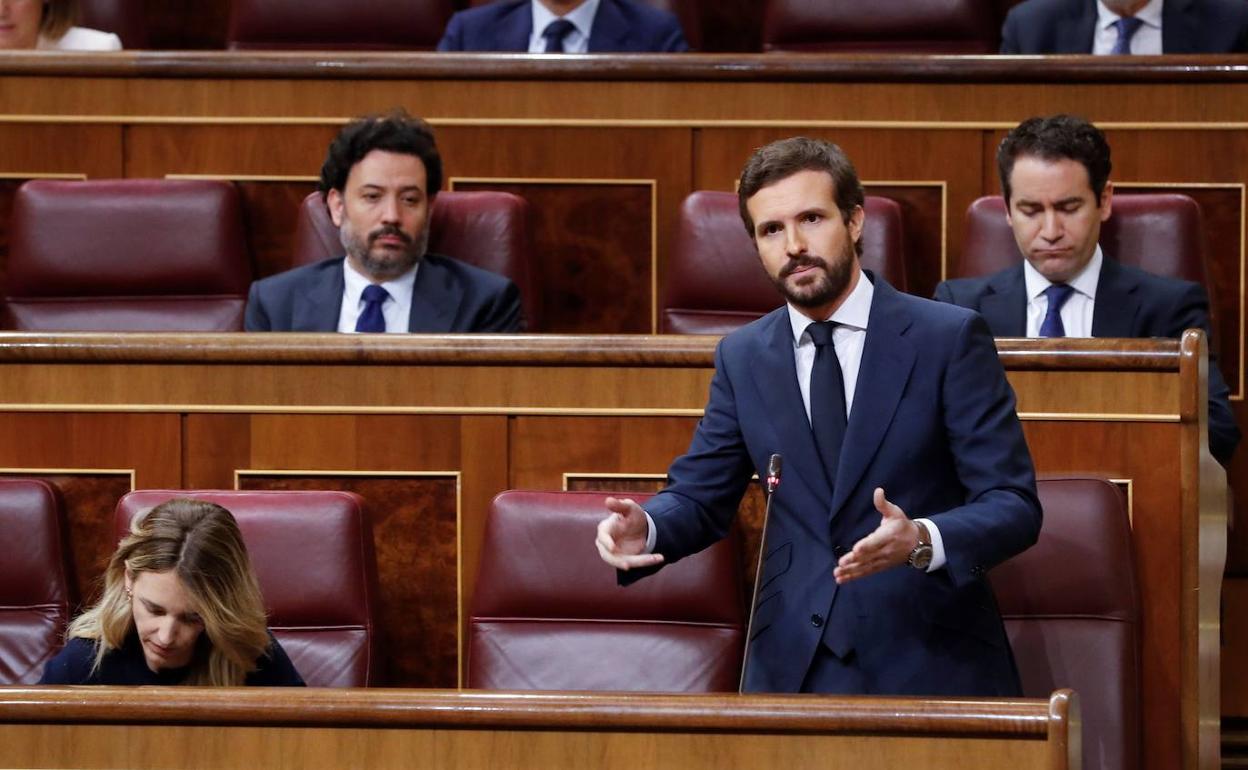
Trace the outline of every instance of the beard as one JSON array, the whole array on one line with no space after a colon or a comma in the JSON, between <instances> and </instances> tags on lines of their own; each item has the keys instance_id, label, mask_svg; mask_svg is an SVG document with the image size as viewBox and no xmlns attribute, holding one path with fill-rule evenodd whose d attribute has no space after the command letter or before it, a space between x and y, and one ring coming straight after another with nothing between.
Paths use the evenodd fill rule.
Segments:
<instances>
[{"instance_id":1,"label":"beard","mask_svg":"<svg viewBox=\"0 0 1248 770\"><path fill-rule=\"evenodd\" d=\"M850 284L856 262L855 246L852 240L848 240L838 258L833 259L831 263L821 257L810 255L805 255L790 259L771 280L788 302L799 308L818 308L828 304L842 295ZM788 279L797 270L812 266L820 269L805 274L801 284L791 283Z\"/></svg>"},{"instance_id":2,"label":"beard","mask_svg":"<svg viewBox=\"0 0 1248 770\"><path fill-rule=\"evenodd\" d=\"M358 236L351 225L345 221L340 228L340 241L346 251L370 278L380 281L391 280L408 271L422 259L427 249L429 234L428 221L415 238L393 225L386 225L371 231L364 239ZM399 250L374 249L376 240L385 236L398 237L404 245Z\"/></svg>"}]
</instances>

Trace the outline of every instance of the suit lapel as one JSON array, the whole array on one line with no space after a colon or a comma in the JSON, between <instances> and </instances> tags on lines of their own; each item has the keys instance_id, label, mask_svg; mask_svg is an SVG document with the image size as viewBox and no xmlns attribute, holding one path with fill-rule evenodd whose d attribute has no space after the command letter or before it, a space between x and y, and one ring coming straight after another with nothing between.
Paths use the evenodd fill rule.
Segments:
<instances>
[{"instance_id":1,"label":"suit lapel","mask_svg":"<svg viewBox=\"0 0 1248 770\"><path fill-rule=\"evenodd\" d=\"M994 336L999 337L1026 337L1026 309L1028 299L1026 295L1022 264L1018 265L1004 272L991 282L992 293L985 295L980 302L979 311L987 322Z\"/></svg>"},{"instance_id":2,"label":"suit lapel","mask_svg":"<svg viewBox=\"0 0 1248 770\"><path fill-rule=\"evenodd\" d=\"M345 281L343 271L343 259L326 261L310 278L303 288L294 295L291 324L291 331L324 332L337 332Z\"/></svg>"},{"instance_id":3,"label":"suit lapel","mask_svg":"<svg viewBox=\"0 0 1248 770\"><path fill-rule=\"evenodd\" d=\"M627 21L612 0L602 0L595 15L588 44L588 52L625 50L620 46L628 37L629 29Z\"/></svg>"},{"instance_id":4,"label":"suit lapel","mask_svg":"<svg viewBox=\"0 0 1248 770\"><path fill-rule=\"evenodd\" d=\"M1087 54L1092 52L1096 28L1097 7L1095 2L1084 0L1079 3L1078 14L1060 16L1056 21L1057 29L1056 39L1059 49L1053 53Z\"/></svg>"},{"instance_id":5,"label":"suit lapel","mask_svg":"<svg viewBox=\"0 0 1248 770\"><path fill-rule=\"evenodd\" d=\"M850 418L848 423L830 509L833 516L840 510L874 458L891 423L914 366L916 353L903 335L911 323L911 318L899 301L895 290L882 280L877 278Z\"/></svg>"},{"instance_id":6,"label":"suit lapel","mask_svg":"<svg viewBox=\"0 0 1248 770\"><path fill-rule=\"evenodd\" d=\"M495 40L498 51L515 51L528 52L533 25L532 10L529 2L520 2L515 4L513 8L506 10L498 20L498 26Z\"/></svg>"},{"instance_id":7,"label":"suit lapel","mask_svg":"<svg viewBox=\"0 0 1248 770\"><path fill-rule=\"evenodd\" d=\"M1104 256L1094 301L1092 327L1091 333L1093 337L1131 337L1136 336L1133 329L1134 322L1139 308L1139 301L1135 294L1137 283L1133 278L1124 273L1119 264L1107 256Z\"/></svg>"},{"instance_id":8,"label":"suit lapel","mask_svg":"<svg viewBox=\"0 0 1248 770\"><path fill-rule=\"evenodd\" d=\"M409 319L408 332L441 333L453 331L452 327L463 295L463 288L436 259L426 258L419 267L414 284Z\"/></svg>"},{"instance_id":9,"label":"suit lapel","mask_svg":"<svg viewBox=\"0 0 1248 770\"><path fill-rule=\"evenodd\" d=\"M831 498L831 486L820 458L804 408L796 372L792 329L786 307L773 314L774 324L759 336L756 363L751 369L756 387L782 446L778 447L790 472L806 480L812 490L816 491L821 506L826 509Z\"/></svg>"}]
</instances>

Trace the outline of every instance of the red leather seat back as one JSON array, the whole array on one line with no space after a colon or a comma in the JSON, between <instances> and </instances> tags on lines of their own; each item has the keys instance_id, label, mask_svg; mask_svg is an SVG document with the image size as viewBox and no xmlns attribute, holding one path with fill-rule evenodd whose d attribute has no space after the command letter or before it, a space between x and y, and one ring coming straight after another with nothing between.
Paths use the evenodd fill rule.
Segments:
<instances>
[{"instance_id":1,"label":"red leather seat back","mask_svg":"<svg viewBox=\"0 0 1248 770\"><path fill-rule=\"evenodd\" d=\"M99 181L34 180L21 185L14 200L3 328L27 331L240 331L251 273L238 194L232 183L217 181L128 179Z\"/></svg>"},{"instance_id":2,"label":"red leather seat back","mask_svg":"<svg viewBox=\"0 0 1248 770\"><path fill-rule=\"evenodd\" d=\"M24 479L0 479L0 580L0 686L38 683L46 661L62 647L73 599L65 521L57 495L46 482Z\"/></svg>"},{"instance_id":3,"label":"red leather seat back","mask_svg":"<svg viewBox=\"0 0 1248 770\"><path fill-rule=\"evenodd\" d=\"M736 534L698 554L664 568L659 573L626 588L617 586L615 571L601 561L593 544L597 522L605 516L604 492L509 492L499 494L491 504L469 624L467 685L472 688L501 689L670 691L689 692L735 691L738 686L745 622Z\"/></svg>"},{"instance_id":4,"label":"red leather seat back","mask_svg":"<svg viewBox=\"0 0 1248 770\"><path fill-rule=\"evenodd\" d=\"M1140 606L1128 515L1122 493L1104 478L1048 477L1037 482L1045 517L1037 545L992 570L991 577L1027 697L1047 697L1054 689L1070 687L1079 693L1083 725L1084 767L1123 770L1139 767L1140 698Z\"/></svg>"},{"instance_id":5,"label":"red leather seat back","mask_svg":"<svg viewBox=\"0 0 1248 770\"><path fill-rule=\"evenodd\" d=\"M359 495L334 491L217 491L146 490L129 493L117 505L115 521L118 538L128 532L132 517L174 497L188 497L214 502L230 510L238 521L270 615L269 626L309 686L356 687L378 685L383 662L379 659L377 618L378 588L372 529Z\"/></svg>"},{"instance_id":6,"label":"red leather seat back","mask_svg":"<svg viewBox=\"0 0 1248 770\"><path fill-rule=\"evenodd\" d=\"M235 49L371 50L432 50L437 44L454 9L453 0L273 0L231 0L227 39L228 48Z\"/></svg>"},{"instance_id":7,"label":"red leather seat back","mask_svg":"<svg viewBox=\"0 0 1248 770\"><path fill-rule=\"evenodd\" d=\"M675 247L668 263L661 316L661 331L665 333L725 334L779 307L784 301L762 267L756 248L742 225L736 193L697 190L682 203ZM900 206L891 199L868 195L865 202L866 217L863 234L862 266L875 272L900 290L906 291L902 214Z\"/></svg>"},{"instance_id":8,"label":"red leather seat back","mask_svg":"<svg viewBox=\"0 0 1248 770\"><path fill-rule=\"evenodd\" d=\"M866 7L852 0L824 0L820 2L805 0L768 0L763 33L764 51L901 52L943 54L993 54L998 50L999 25L992 0L877 0Z\"/></svg>"},{"instance_id":9,"label":"red leather seat back","mask_svg":"<svg viewBox=\"0 0 1248 770\"><path fill-rule=\"evenodd\" d=\"M507 277L518 286L529 331L541 331L541 291L533 268L532 245L529 228L529 205L525 199L510 193L490 191L455 192L438 192L431 215L428 251L453 257L469 264ZM321 194L317 192L307 195L301 205L296 228L293 263L298 266L344 255L338 228L333 223Z\"/></svg>"},{"instance_id":10,"label":"red leather seat back","mask_svg":"<svg viewBox=\"0 0 1248 770\"><path fill-rule=\"evenodd\" d=\"M1111 216L1102 226L1100 242L1106 255L1121 262L1159 275L1193 281L1209 287L1208 273L1205 256L1203 219L1199 204L1189 196L1180 194L1138 194L1122 193L1113 195ZM975 200L968 209L962 259L959 265L958 276L986 275L1018 264L1022 257L1006 217L1005 203L1001 196L987 196Z\"/></svg>"},{"instance_id":11,"label":"red leather seat back","mask_svg":"<svg viewBox=\"0 0 1248 770\"><path fill-rule=\"evenodd\" d=\"M149 47L149 38L145 16L143 0L79 0L81 19L81 24L87 27L111 32L120 36L124 49L144 49Z\"/></svg>"}]
</instances>

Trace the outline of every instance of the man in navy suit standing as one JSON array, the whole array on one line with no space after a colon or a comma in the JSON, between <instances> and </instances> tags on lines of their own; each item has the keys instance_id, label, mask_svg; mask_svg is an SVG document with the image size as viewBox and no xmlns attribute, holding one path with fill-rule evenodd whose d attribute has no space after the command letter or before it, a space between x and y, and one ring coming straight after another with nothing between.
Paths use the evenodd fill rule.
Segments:
<instances>
[{"instance_id":1,"label":"man in navy suit standing","mask_svg":"<svg viewBox=\"0 0 1248 770\"><path fill-rule=\"evenodd\" d=\"M454 14L437 48L441 51L516 52L542 53L663 52L685 52L688 47L679 22L672 14L652 7L638 0L499 0L489 4Z\"/></svg>"},{"instance_id":2,"label":"man in navy suit standing","mask_svg":"<svg viewBox=\"0 0 1248 770\"><path fill-rule=\"evenodd\" d=\"M332 258L256 281L251 287L245 314L245 331L370 332L517 332L523 325L519 292L513 281L449 257L427 253L431 210L442 181L442 163L431 130L425 122L400 111L384 116L363 118L346 125L331 144L321 171L321 188L332 220L339 228L345 257Z\"/></svg>"},{"instance_id":3,"label":"man in navy suit standing","mask_svg":"<svg viewBox=\"0 0 1248 770\"><path fill-rule=\"evenodd\" d=\"M784 456L784 478L772 499L744 684L747 691L938 695L1019 695L1020 681L985 571L1034 544L1042 524L1032 462L1015 410L1015 401L984 319L971 311L903 294L860 267L864 193L853 166L838 146L796 137L757 150L740 175L739 210L767 271L787 304L724 338L718 347L709 400L688 452L671 464L668 486L642 508L630 500L610 498L595 544L625 584L705 547L726 534L753 472L764 477L772 453Z\"/></svg>"},{"instance_id":4,"label":"man in navy suit standing","mask_svg":"<svg viewBox=\"0 0 1248 770\"><path fill-rule=\"evenodd\" d=\"M1011 131L999 146L997 160L1008 220L1023 258L1017 265L989 276L952 279L937 286L935 298L981 312L996 337L1178 337L1189 327L1210 333L1208 293L1197 283L1155 275L1119 262L1103 252L1099 244L1101 224L1112 215L1111 149L1101 131L1081 118L1065 115L1030 118ZM1241 437L1229 404L1229 390L1213 358L1208 369L1209 446L1213 455L1224 465L1228 464Z\"/></svg>"},{"instance_id":5,"label":"man in navy suit standing","mask_svg":"<svg viewBox=\"0 0 1248 770\"><path fill-rule=\"evenodd\" d=\"M1138 55L1239 53L1248 51L1248 5L1242 0L1027 0L1009 10L1002 31L1001 54L1133 54Z\"/></svg>"}]
</instances>

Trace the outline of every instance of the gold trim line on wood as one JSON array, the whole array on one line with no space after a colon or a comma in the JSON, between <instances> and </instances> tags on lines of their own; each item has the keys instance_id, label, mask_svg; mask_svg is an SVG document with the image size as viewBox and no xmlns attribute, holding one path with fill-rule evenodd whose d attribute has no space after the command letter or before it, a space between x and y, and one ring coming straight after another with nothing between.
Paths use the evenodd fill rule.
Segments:
<instances>
[{"instance_id":1,"label":"gold trim line on wood","mask_svg":"<svg viewBox=\"0 0 1248 770\"><path fill-rule=\"evenodd\" d=\"M1248 186L1243 183L1163 182L1133 181L1116 182L1114 187L1124 189L1138 189L1142 188L1183 190L1188 189L1215 189L1238 190L1240 195L1239 269L1239 288L1238 349L1241 354L1235 380L1237 386L1229 397L1229 401L1243 401L1245 397L1245 374L1246 364L1244 358L1246 336L1246 300L1245 295L1246 277L1246 253L1245 232L1248 227Z\"/></svg>"},{"instance_id":2,"label":"gold trim line on wood","mask_svg":"<svg viewBox=\"0 0 1248 770\"><path fill-rule=\"evenodd\" d=\"M381 414L448 415L577 416L643 416L666 417L702 417L703 408L662 408L520 407L493 406L489 407L388 407L366 406L316 406L200 405L172 404L168 405L134 404L103 405L99 404L0 404L0 414L7 412L25 413L29 412L134 413L220 413L239 414Z\"/></svg>"},{"instance_id":3,"label":"gold trim line on wood","mask_svg":"<svg viewBox=\"0 0 1248 770\"><path fill-rule=\"evenodd\" d=\"M0 180L32 180L36 179L80 181L84 181L88 179L88 175L84 173L35 172L26 173L18 172L0 172Z\"/></svg>"},{"instance_id":4,"label":"gold trim line on wood","mask_svg":"<svg viewBox=\"0 0 1248 770\"><path fill-rule=\"evenodd\" d=\"M578 479L631 479L662 480L666 478L666 473L608 473L586 472L563 472L562 477L562 491L569 491L568 485L571 480Z\"/></svg>"},{"instance_id":5,"label":"gold trim line on wood","mask_svg":"<svg viewBox=\"0 0 1248 770\"><path fill-rule=\"evenodd\" d=\"M1018 412L1019 419L1026 421L1093 421L1116 422L1144 422L1177 423L1181 422L1181 416L1177 414L1151 414L1143 413L1133 414L1125 413L1121 414L1111 413L1060 413L1038 412Z\"/></svg>"},{"instance_id":6,"label":"gold trim line on wood","mask_svg":"<svg viewBox=\"0 0 1248 770\"><path fill-rule=\"evenodd\" d=\"M667 128L787 128L877 129L925 130L938 129L955 129L979 131L1011 130L1018 123L1010 121L928 121L795 119L791 120L727 119L626 119L430 117L425 121L435 127L506 127ZM32 123L98 125L118 124L135 125L229 125L322 126L339 127L358 117L288 116L199 116L8 114L0 116L0 123L25 124ZM1248 129L1248 122L1217 121L1203 122L1187 121L1177 122L1136 121L1132 122L1098 122L1097 126L1103 130L1240 131Z\"/></svg>"},{"instance_id":7,"label":"gold trim line on wood","mask_svg":"<svg viewBox=\"0 0 1248 770\"><path fill-rule=\"evenodd\" d=\"M1134 486L1133 479L1129 478L1109 478L1108 480L1112 483L1126 486L1126 503L1129 521L1129 524L1133 526L1134 520L1133 516L1134 512Z\"/></svg>"},{"instance_id":8,"label":"gold trim line on wood","mask_svg":"<svg viewBox=\"0 0 1248 770\"><path fill-rule=\"evenodd\" d=\"M463 689L463 608L463 531L462 508L463 471L410 471L307 469L288 469L272 470L235 468L234 473L234 488L239 491L239 477L282 476L297 476L350 477L355 478L366 477L383 478L387 477L420 478L453 478L455 483L456 553L456 607L457 689Z\"/></svg>"},{"instance_id":9,"label":"gold trim line on wood","mask_svg":"<svg viewBox=\"0 0 1248 770\"><path fill-rule=\"evenodd\" d=\"M78 476L95 475L127 476L129 480L130 491L134 491L136 487L136 469L79 468L22 468L0 467L0 475L6 476L11 475L74 475Z\"/></svg>"},{"instance_id":10,"label":"gold trim line on wood","mask_svg":"<svg viewBox=\"0 0 1248 770\"><path fill-rule=\"evenodd\" d=\"M203 180L241 182L286 182L319 183L320 178L316 176L304 175L259 175L237 174L186 174L175 173L163 175L165 180Z\"/></svg>"}]
</instances>

